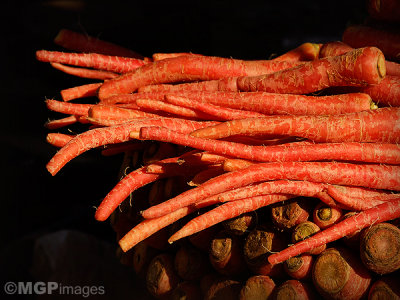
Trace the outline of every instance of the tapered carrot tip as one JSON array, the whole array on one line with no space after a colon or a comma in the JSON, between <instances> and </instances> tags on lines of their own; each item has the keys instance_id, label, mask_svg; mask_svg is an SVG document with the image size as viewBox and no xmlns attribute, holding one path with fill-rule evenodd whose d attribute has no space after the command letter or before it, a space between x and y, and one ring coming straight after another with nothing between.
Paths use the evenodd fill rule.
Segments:
<instances>
[{"instance_id":1,"label":"tapered carrot tip","mask_svg":"<svg viewBox=\"0 0 400 300\"><path fill-rule=\"evenodd\" d=\"M387 274L400 269L400 229L389 223L381 223L371 226L363 231L360 238L360 254L363 262L367 268L379 274Z\"/></svg>"}]
</instances>

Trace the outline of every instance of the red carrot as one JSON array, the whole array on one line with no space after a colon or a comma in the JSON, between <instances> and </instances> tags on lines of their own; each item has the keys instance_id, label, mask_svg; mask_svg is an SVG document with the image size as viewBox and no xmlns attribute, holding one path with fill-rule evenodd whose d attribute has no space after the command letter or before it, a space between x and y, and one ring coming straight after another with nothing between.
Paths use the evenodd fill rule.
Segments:
<instances>
[{"instance_id":1,"label":"red carrot","mask_svg":"<svg viewBox=\"0 0 400 300\"><path fill-rule=\"evenodd\" d=\"M292 246L278 253L271 255L268 259L271 264L276 264L282 262L291 257L298 255L316 247L320 246L339 239L347 235L360 230L373 224L383 222L397 218L400 216L400 198L395 199L376 206L347 218L340 222L330 227L319 232L311 237Z\"/></svg>"},{"instance_id":2,"label":"red carrot","mask_svg":"<svg viewBox=\"0 0 400 300\"><path fill-rule=\"evenodd\" d=\"M281 55L272 59L272 60L277 61L310 61L318 58L318 54L320 49L321 44L315 43L306 42L293 49L292 49Z\"/></svg>"},{"instance_id":3,"label":"red carrot","mask_svg":"<svg viewBox=\"0 0 400 300\"><path fill-rule=\"evenodd\" d=\"M348 52L354 50L354 48L341 41L332 41L334 42L330 42L323 44L321 48L319 53L319 57L322 58L330 56L335 56L343 54ZM392 61L388 61L387 58L385 62L386 68L386 75L400 76L400 64Z\"/></svg>"},{"instance_id":4,"label":"red carrot","mask_svg":"<svg viewBox=\"0 0 400 300\"><path fill-rule=\"evenodd\" d=\"M118 74L113 72L98 70L94 70L86 68L80 68L67 66L59 63L50 63L52 67L59 70L64 72L65 73L79 77L104 80L109 79L115 78L120 75Z\"/></svg>"},{"instance_id":5,"label":"red carrot","mask_svg":"<svg viewBox=\"0 0 400 300\"><path fill-rule=\"evenodd\" d=\"M229 172L234 171L245 168L257 162L241 159L227 159L223 162L222 166L223 170Z\"/></svg>"},{"instance_id":6,"label":"red carrot","mask_svg":"<svg viewBox=\"0 0 400 300\"><path fill-rule=\"evenodd\" d=\"M165 96L165 92L162 92L158 93L140 93L124 94L120 94L112 96L109 97L101 100L100 103L105 104L109 104L109 105L113 104L124 103L135 103L137 99L146 99L159 100L163 100Z\"/></svg>"},{"instance_id":7,"label":"red carrot","mask_svg":"<svg viewBox=\"0 0 400 300\"><path fill-rule=\"evenodd\" d=\"M160 116L142 111L139 110L122 108L114 105L110 105L96 104L97 105L92 105L88 111L88 117L103 120L107 119L116 120L125 120L141 118L149 118L153 117L158 119Z\"/></svg>"},{"instance_id":8,"label":"red carrot","mask_svg":"<svg viewBox=\"0 0 400 300\"><path fill-rule=\"evenodd\" d=\"M176 232L169 238L169 242L171 243L182 238L193 234L219 223L233 218L247 212L253 211L259 208L278 202L289 199L290 196L282 194L273 194L269 195L265 195L248 198L225 203L193 219Z\"/></svg>"},{"instance_id":9,"label":"red carrot","mask_svg":"<svg viewBox=\"0 0 400 300\"><path fill-rule=\"evenodd\" d=\"M224 122L220 124L192 132L191 135L197 137L217 139L239 134L242 135L275 134L304 137L317 142L367 142L400 143L400 108L380 108L375 110L336 115L322 116L270 116L262 118L254 118L235 120Z\"/></svg>"},{"instance_id":10,"label":"red carrot","mask_svg":"<svg viewBox=\"0 0 400 300\"><path fill-rule=\"evenodd\" d=\"M48 133L46 137L46 141L50 144L56 147L58 147L60 148L66 145L73 137L74 136L66 134L58 133Z\"/></svg>"},{"instance_id":11,"label":"red carrot","mask_svg":"<svg viewBox=\"0 0 400 300\"><path fill-rule=\"evenodd\" d=\"M274 225L279 229L285 231L291 231L294 227L298 226L308 220L310 215L311 208L314 204L314 199L307 198L301 197L296 197L291 200L275 204L271 207L270 212L270 217Z\"/></svg>"},{"instance_id":12,"label":"red carrot","mask_svg":"<svg viewBox=\"0 0 400 300\"><path fill-rule=\"evenodd\" d=\"M266 115L256 112L252 111L240 110L215 105L208 103L200 102L189 98L171 95L166 95L165 100L170 103L188 108L192 108L206 114L205 116L208 116L209 119L218 120L230 120L243 118L258 117L262 117Z\"/></svg>"},{"instance_id":13,"label":"red carrot","mask_svg":"<svg viewBox=\"0 0 400 300\"><path fill-rule=\"evenodd\" d=\"M117 73L126 73L134 70L146 64L144 60L133 58L114 56L105 55L96 53L70 53L55 51L40 50L36 51L36 59L43 62L48 62L59 63L69 65L92 68L96 69L109 71Z\"/></svg>"},{"instance_id":14,"label":"red carrot","mask_svg":"<svg viewBox=\"0 0 400 300\"><path fill-rule=\"evenodd\" d=\"M45 127L50 130L57 129L68 126L69 125L74 124L79 121L79 117L75 115L72 115L64 118L52 120L50 120L45 123Z\"/></svg>"},{"instance_id":15,"label":"red carrot","mask_svg":"<svg viewBox=\"0 0 400 300\"><path fill-rule=\"evenodd\" d=\"M137 58L143 59L143 56L131 50L116 44L94 37L67 29L61 29L58 33L54 39L54 43L66 49L73 51L90 53L91 52L108 55L112 55L128 57Z\"/></svg>"},{"instance_id":16,"label":"red carrot","mask_svg":"<svg viewBox=\"0 0 400 300\"><path fill-rule=\"evenodd\" d=\"M141 127L139 134L139 139L152 140L156 140L164 142L168 142L191 147L196 149L209 151L217 154L255 161L302 161L325 160L332 160L374 162L393 164L400 164L400 146L396 144L366 143L347 142L337 143L327 143L296 145L254 146L238 143L200 138L186 134L181 134L164 128L152 126L154 127ZM135 137L137 134L133 132L131 137ZM258 121L263 122L261 117ZM206 126L205 130L209 129ZM337 131L336 135L340 134Z\"/></svg>"},{"instance_id":17,"label":"red carrot","mask_svg":"<svg viewBox=\"0 0 400 300\"><path fill-rule=\"evenodd\" d=\"M222 165L213 165L209 166L205 169L197 173L188 183L189 186L198 186L210 179L214 177L222 174L226 172L225 171L222 167Z\"/></svg>"},{"instance_id":18,"label":"red carrot","mask_svg":"<svg viewBox=\"0 0 400 300\"><path fill-rule=\"evenodd\" d=\"M237 87L239 91L262 91L276 93L305 94L315 92L329 87L338 86L364 86L368 84L377 84L386 76L385 58L381 51L377 48L373 47L357 48L340 56L328 57L304 63L298 66L276 72L271 74L251 76L242 76L237 79Z\"/></svg>"},{"instance_id":19,"label":"red carrot","mask_svg":"<svg viewBox=\"0 0 400 300\"><path fill-rule=\"evenodd\" d=\"M292 244L294 244L300 241L302 241L309 238L321 230L318 225L317 226L314 222L306 220L300 223L293 228L291 236L291 240ZM314 255L317 255L323 252L326 248L326 243L325 245L321 245L303 253Z\"/></svg>"},{"instance_id":20,"label":"red carrot","mask_svg":"<svg viewBox=\"0 0 400 300\"><path fill-rule=\"evenodd\" d=\"M196 54L189 52L179 52L177 53L153 53L152 57L154 62L155 61L170 58L172 58L185 55L204 56L200 54Z\"/></svg>"},{"instance_id":21,"label":"red carrot","mask_svg":"<svg viewBox=\"0 0 400 300\"><path fill-rule=\"evenodd\" d=\"M137 130L142 126L161 125L165 127L169 127L186 133L202 126L207 126L208 122L200 122L178 119L169 119L163 118L155 119L142 119L111 127L93 129L82 133L77 136L64 147L60 149L48 163L46 167L51 174L54 175L69 161L86 151L93 148L108 144L112 144L124 142L130 140L130 132Z\"/></svg>"},{"instance_id":22,"label":"red carrot","mask_svg":"<svg viewBox=\"0 0 400 300\"><path fill-rule=\"evenodd\" d=\"M305 180L313 182L319 182L343 185L349 185L369 187L379 189L400 190L400 167L396 166L368 164L356 164L332 162L292 162L280 163L261 163L250 166L245 169L240 170L223 174L212 179L200 186L183 193L171 199L156 206L151 207L141 213L144 218L151 218L163 215L182 207L193 204L202 199L230 189L245 186L249 184L264 181L280 179Z\"/></svg>"},{"instance_id":23,"label":"red carrot","mask_svg":"<svg viewBox=\"0 0 400 300\"><path fill-rule=\"evenodd\" d=\"M297 299L305 300L309 300L318 299L317 294L313 287L309 283L293 279L290 279L285 281L276 287L273 292L270 299L273 300Z\"/></svg>"},{"instance_id":24,"label":"red carrot","mask_svg":"<svg viewBox=\"0 0 400 300\"><path fill-rule=\"evenodd\" d=\"M363 47L372 46L379 48L383 53L387 59L396 61L399 60L400 48L400 34L393 30L394 31L380 29L369 26L363 25L351 25L346 28L343 33L342 38L343 42L355 48L359 48Z\"/></svg>"},{"instance_id":25,"label":"red carrot","mask_svg":"<svg viewBox=\"0 0 400 300\"><path fill-rule=\"evenodd\" d=\"M48 109L54 111L66 114L75 115L87 115L89 110L93 105L94 104L87 104L69 103L52 99L49 99L45 101L45 102Z\"/></svg>"},{"instance_id":26,"label":"red carrot","mask_svg":"<svg viewBox=\"0 0 400 300\"><path fill-rule=\"evenodd\" d=\"M97 92L98 88L103 84L101 83L90 83L92 84L87 84L66 89L61 90L61 94L62 98L64 101L68 101L80 98L91 97L97 96Z\"/></svg>"},{"instance_id":27,"label":"red carrot","mask_svg":"<svg viewBox=\"0 0 400 300\"><path fill-rule=\"evenodd\" d=\"M300 280L307 280L311 279L312 268L314 260L313 256L309 254L301 254L301 255L293 257L283 262L285 272L292 278Z\"/></svg>"},{"instance_id":28,"label":"red carrot","mask_svg":"<svg viewBox=\"0 0 400 300\"><path fill-rule=\"evenodd\" d=\"M245 61L219 57L199 56L179 56L150 63L141 67L136 70L112 80L106 81L99 90L99 97L101 100L116 94L135 92L140 87L152 84L181 82L182 81L211 80L231 76L248 75L263 74L287 68L299 64L299 62L261 61Z\"/></svg>"},{"instance_id":29,"label":"red carrot","mask_svg":"<svg viewBox=\"0 0 400 300\"><path fill-rule=\"evenodd\" d=\"M119 242L119 244L123 251L127 251L143 240L162 229L172 224L178 220L191 213L193 209L186 207L164 216L159 218L144 220L129 231Z\"/></svg>"},{"instance_id":30,"label":"red carrot","mask_svg":"<svg viewBox=\"0 0 400 300\"><path fill-rule=\"evenodd\" d=\"M272 293L275 287L275 283L269 276L263 275L253 275L247 279L239 294L239 300L263 299L268 299Z\"/></svg>"},{"instance_id":31,"label":"red carrot","mask_svg":"<svg viewBox=\"0 0 400 300\"><path fill-rule=\"evenodd\" d=\"M400 76L395 76L387 75L379 84L367 86L368 87L363 87L359 90L370 95L373 100L378 104L382 106L396 106L396 107L400 106Z\"/></svg>"},{"instance_id":32,"label":"red carrot","mask_svg":"<svg viewBox=\"0 0 400 300\"><path fill-rule=\"evenodd\" d=\"M321 229L324 229L334 224L340 220L343 214L343 212L341 208L337 207L333 207L329 206L322 202L321 202L314 208L312 218L313 222Z\"/></svg>"}]
</instances>

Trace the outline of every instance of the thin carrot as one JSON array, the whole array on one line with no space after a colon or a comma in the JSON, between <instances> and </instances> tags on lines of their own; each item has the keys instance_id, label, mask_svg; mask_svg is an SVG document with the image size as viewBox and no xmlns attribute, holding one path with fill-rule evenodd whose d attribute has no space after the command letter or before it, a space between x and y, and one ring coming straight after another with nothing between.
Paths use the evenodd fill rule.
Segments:
<instances>
[{"instance_id":1,"label":"thin carrot","mask_svg":"<svg viewBox=\"0 0 400 300\"><path fill-rule=\"evenodd\" d=\"M260 163L253 165L241 170L226 173L209 180L200 186L183 193L158 205L149 208L142 212L143 218L152 218L163 215L182 207L193 204L202 199L230 189L245 186L249 184L264 181L282 179L301 180L342 185L346 185L367 187L379 189L400 190L400 166L369 164L356 164L333 162L277 162L275 163Z\"/></svg>"},{"instance_id":2,"label":"thin carrot","mask_svg":"<svg viewBox=\"0 0 400 300\"><path fill-rule=\"evenodd\" d=\"M400 48L400 34L394 30L393 31L375 28L375 27L364 25L352 25L347 27L344 31L342 35L342 41L351 46L352 47L357 48L369 46L373 46L379 48L383 53L387 59L398 61L399 60Z\"/></svg>"},{"instance_id":3,"label":"thin carrot","mask_svg":"<svg viewBox=\"0 0 400 300\"><path fill-rule=\"evenodd\" d=\"M146 64L144 60L133 58L117 56L111 56L102 54L94 53L71 53L55 51L41 50L36 51L36 56L37 60L44 62L49 62L58 63L83 67L87 67L96 69L109 71L117 73L126 73L134 70Z\"/></svg>"},{"instance_id":4,"label":"thin carrot","mask_svg":"<svg viewBox=\"0 0 400 300\"><path fill-rule=\"evenodd\" d=\"M314 43L306 42L293 49L292 49L281 55L272 59L272 60L277 61L310 61L318 58L319 50L320 50L321 44L318 43Z\"/></svg>"},{"instance_id":5,"label":"thin carrot","mask_svg":"<svg viewBox=\"0 0 400 300\"><path fill-rule=\"evenodd\" d=\"M92 118L106 120L104 119L119 120L125 120L141 118L149 118L153 117L158 119L160 116L139 110L122 108L114 105L110 105L96 104L97 105L92 105L88 111L88 117Z\"/></svg>"},{"instance_id":6,"label":"thin carrot","mask_svg":"<svg viewBox=\"0 0 400 300\"><path fill-rule=\"evenodd\" d=\"M64 28L59 31L54 39L54 43L66 49L73 51L91 53L96 53L108 55L112 55L128 57L143 59L143 56L131 50L116 44L106 41L100 39L86 34L77 32Z\"/></svg>"},{"instance_id":7,"label":"thin carrot","mask_svg":"<svg viewBox=\"0 0 400 300\"><path fill-rule=\"evenodd\" d=\"M66 144L75 136L66 134L58 133L48 133L46 137L46 141L50 144L56 147L58 147L60 148L66 145Z\"/></svg>"},{"instance_id":8,"label":"thin carrot","mask_svg":"<svg viewBox=\"0 0 400 300\"><path fill-rule=\"evenodd\" d=\"M96 96L98 88L103 84L101 83L89 83L91 84L87 84L70 88L61 90L61 94L62 98L64 101L68 101L80 98L91 97L92 97Z\"/></svg>"},{"instance_id":9,"label":"thin carrot","mask_svg":"<svg viewBox=\"0 0 400 300\"><path fill-rule=\"evenodd\" d=\"M187 56L181 56L162 60L147 64L129 73L108 81L99 89L99 97L101 100L116 94L135 92L140 87L152 84L180 82L185 81L208 80L219 79L223 77L257 74L264 74L299 64L299 62L261 61L246 61L219 57L201 56L196 56L191 55Z\"/></svg>"},{"instance_id":10,"label":"thin carrot","mask_svg":"<svg viewBox=\"0 0 400 300\"><path fill-rule=\"evenodd\" d=\"M176 241L182 238L193 234L219 223L233 218L247 212L253 211L259 208L278 202L289 199L290 196L282 194L272 194L270 195L265 195L248 198L225 203L209 211L202 214L191 220L185 225L171 236L168 241L171 243Z\"/></svg>"},{"instance_id":11,"label":"thin carrot","mask_svg":"<svg viewBox=\"0 0 400 300\"><path fill-rule=\"evenodd\" d=\"M45 102L48 109L53 111L71 115L83 115L83 116L87 115L89 110L93 105L94 104L67 103L69 102L60 101L52 99L47 99Z\"/></svg>"},{"instance_id":12,"label":"thin carrot","mask_svg":"<svg viewBox=\"0 0 400 300\"><path fill-rule=\"evenodd\" d=\"M389 164L400 164L400 146L396 144L380 143L336 142L338 143L323 143L294 145L258 146L247 145L239 143L195 137L188 134L183 134L164 128L152 126L154 127L141 127L139 134L139 139L150 140L156 140L164 142L168 142L191 147L196 149L208 151L218 154L254 161L264 162L271 161L305 161L332 160L351 161L384 163ZM131 137L137 136L135 132L132 132Z\"/></svg>"},{"instance_id":13,"label":"thin carrot","mask_svg":"<svg viewBox=\"0 0 400 300\"><path fill-rule=\"evenodd\" d=\"M214 177L222 174L226 172L225 171L222 167L223 166L216 164L218 165L213 165L209 166L205 169L197 173L188 183L189 186L198 186L205 182L206 181Z\"/></svg>"},{"instance_id":14,"label":"thin carrot","mask_svg":"<svg viewBox=\"0 0 400 300\"><path fill-rule=\"evenodd\" d=\"M375 110L344 114L321 116L270 116L262 118L252 118L228 121L214 126L205 128L191 133L191 135L196 137L217 139L239 134L244 135L269 134L274 134L304 137L314 141L323 142L367 142L400 143L400 108L379 108Z\"/></svg>"},{"instance_id":15,"label":"thin carrot","mask_svg":"<svg viewBox=\"0 0 400 300\"><path fill-rule=\"evenodd\" d=\"M161 60L163 59L172 58L180 56L187 55L204 56L200 54L196 54L189 52L179 52L177 53L153 53L152 55L153 61Z\"/></svg>"},{"instance_id":16,"label":"thin carrot","mask_svg":"<svg viewBox=\"0 0 400 300\"><path fill-rule=\"evenodd\" d=\"M381 106L393 106L397 107L400 106L400 76L395 76L387 75L379 84L367 86L360 89L363 93L369 94L374 101Z\"/></svg>"},{"instance_id":17,"label":"thin carrot","mask_svg":"<svg viewBox=\"0 0 400 300\"><path fill-rule=\"evenodd\" d=\"M347 235L360 230L373 224L380 223L400 217L400 198L396 199L392 200L363 211L353 216L349 217L334 225L317 233L311 237L303 241L297 243L278 253L269 256L268 261L272 264L276 264L284 261L292 257L310 250L314 248L339 239Z\"/></svg>"},{"instance_id":18,"label":"thin carrot","mask_svg":"<svg viewBox=\"0 0 400 300\"><path fill-rule=\"evenodd\" d=\"M230 158L225 160L224 161L222 165L223 170L228 172L233 171L234 171L245 168L257 162L243 159L234 159Z\"/></svg>"},{"instance_id":19,"label":"thin carrot","mask_svg":"<svg viewBox=\"0 0 400 300\"><path fill-rule=\"evenodd\" d=\"M275 72L271 74L251 76L246 76L238 77L237 82L237 90L246 92L255 91L262 91L276 93L305 94L319 91L329 87L338 86L364 86L368 84L377 84L386 76L385 58L381 50L374 47L366 47L355 49L342 55L329 57L307 62L295 67Z\"/></svg>"},{"instance_id":20,"label":"thin carrot","mask_svg":"<svg viewBox=\"0 0 400 300\"><path fill-rule=\"evenodd\" d=\"M112 72L99 70L95 70L86 68L81 68L73 67L65 65L58 63L50 63L52 67L59 70L64 72L65 73L79 77L104 80L109 79L115 78L120 75L119 74Z\"/></svg>"},{"instance_id":21,"label":"thin carrot","mask_svg":"<svg viewBox=\"0 0 400 300\"><path fill-rule=\"evenodd\" d=\"M79 119L76 115L72 115L64 118L52 120L47 121L44 126L48 129L52 130L57 129L68 126L69 125L74 124L79 121Z\"/></svg>"},{"instance_id":22,"label":"thin carrot","mask_svg":"<svg viewBox=\"0 0 400 300\"><path fill-rule=\"evenodd\" d=\"M176 130L184 132L189 132L202 126L207 126L208 122L199 122L180 119L165 118L142 119L115 126L102 128L96 128L79 134L64 147L59 150L48 163L46 167L49 172L54 175L69 161L87 150L108 144L112 144L124 142L130 140L130 132L138 129L142 126L160 125L165 127L169 127Z\"/></svg>"}]
</instances>

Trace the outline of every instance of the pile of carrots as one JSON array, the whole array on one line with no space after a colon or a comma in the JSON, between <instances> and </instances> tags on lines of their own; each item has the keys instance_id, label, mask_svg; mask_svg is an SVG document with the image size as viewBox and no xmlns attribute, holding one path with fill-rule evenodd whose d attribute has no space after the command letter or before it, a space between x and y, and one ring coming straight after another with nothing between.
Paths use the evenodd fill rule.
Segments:
<instances>
[{"instance_id":1,"label":"pile of carrots","mask_svg":"<svg viewBox=\"0 0 400 300\"><path fill-rule=\"evenodd\" d=\"M62 90L62 100L46 99L47 109L64 114L64 118L48 121L45 126L52 131L46 138L49 143L60 148L45 167L54 176L70 161L90 149L102 149L102 155L124 154L120 180L97 207L95 217L99 221L111 220L125 261L134 266L139 278L144 278L150 295L160 299L178 299L184 295L189 299L252 299L258 297L273 299L357 299L382 295L400 296L399 287L392 282L400 276L400 34L376 21L400 22L384 5L392 1L368 1L369 12L374 22L350 26L344 31L342 40L322 44L307 42L275 58L251 61L189 53L155 53L150 58L99 39L65 29L61 30L54 41L68 52L40 50L36 52L37 59L71 75L97 80L91 83ZM79 122L86 129L75 135L54 132Z\"/></svg>"}]
</instances>

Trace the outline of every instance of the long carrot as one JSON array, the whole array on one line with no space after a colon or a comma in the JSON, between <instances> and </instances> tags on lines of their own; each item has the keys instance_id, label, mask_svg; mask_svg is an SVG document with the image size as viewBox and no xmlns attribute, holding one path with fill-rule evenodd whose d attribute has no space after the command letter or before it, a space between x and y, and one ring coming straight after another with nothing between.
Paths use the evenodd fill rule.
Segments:
<instances>
[{"instance_id":1,"label":"long carrot","mask_svg":"<svg viewBox=\"0 0 400 300\"><path fill-rule=\"evenodd\" d=\"M329 160L354 161L394 164L400 164L400 146L396 144L366 143L351 142L329 143L321 143L301 145L293 145L287 146L283 145L271 146L254 146L238 143L218 140L214 140L194 137L187 134L183 134L164 128L152 126L154 127L141 127L139 134L139 139L152 140L156 140L164 142L168 142L191 147L201 150L209 151L218 154L255 161L306 161ZM135 132L132 132L131 137L135 137Z\"/></svg>"},{"instance_id":2,"label":"long carrot","mask_svg":"<svg viewBox=\"0 0 400 300\"><path fill-rule=\"evenodd\" d=\"M278 162L274 163L260 163L253 165L241 170L226 173L209 180L200 186L183 193L158 205L149 208L142 212L143 218L152 218L160 216L177 209L197 202L202 199L230 189L245 186L249 184L264 181L281 179L302 180L325 183L366 187L379 189L400 190L400 167L396 166L369 164L356 164L333 162L291 162L281 163Z\"/></svg>"},{"instance_id":3,"label":"long carrot","mask_svg":"<svg viewBox=\"0 0 400 300\"><path fill-rule=\"evenodd\" d=\"M269 134L274 134L304 137L317 142L369 142L400 143L400 108L392 107L394 108L380 108L375 110L344 114L323 116L270 116L262 118L252 118L228 121L214 126L205 128L191 133L191 135L197 137L217 139L239 134L244 135Z\"/></svg>"},{"instance_id":4,"label":"long carrot","mask_svg":"<svg viewBox=\"0 0 400 300\"><path fill-rule=\"evenodd\" d=\"M60 119L56 119L47 121L44 126L48 129L53 130L53 129L57 129L68 126L69 125L77 123L79 121L79 117L75 115L71 115Z\"/></svg>"},{"instance_id":5,"label":"long carrot","mask_svg":"<svg viewBox=\"0 0 400 300\"><path fill-rule=\"evenodd\" d=\"M306 240L299 242L278 253L269 256L268 261L272 264L276 264L314 248L334 241L354 232L360 231L360 230L373 224L380 223L400 217L400 198L396 199L392 200L376 206L347 218L342 221L335 224L330 227L319 232Z\"/></svg>"},{"instance_id":6,"label":"long carrot","mask_svg":"<svg viewBox=\"0 0 400 300\"><path fill-rule=\"evenodd\" d=\"M96 53L108 55L120 56L143 59L143 56L131 50L116 44L106 41L100 39L89 35L77 32L64 28L59 31L54 39L54 43L66 49L73 51L91 53Z\"/></svg>"},{"instance_id":7,"label":"long carrot","mask_svg":"<svg viewBox=\"0 0 400 300\"><path fill-rule=\"evenodd\" d=\"M271 194L269 195L265 195L252 197L234 201L225 203L209 211L202 214L191 220L185 225L171 236L168 241L171 243L185 237L206 229L216 224L233 218L247 212L254 211L259 208L278 202L290 199L291 196L283 194Z\"/></svg>"},{"instance_id":8,"label":"long carrot","mask_svg":"<svg viewBox=\"0 0 400 300\"><path fill-rule=\"evenodd\" d=\"M124 142L130 140L130 132L137 130L142 126L160 125L184 132L189 132L202 126L207 126L208 122L199 122L180 119L165 118L142 119L115 126L102 128L97 128L81 133L75 137L64 147L59 150L46 165L47 170L54 176L66 163L88 150L94 148L104 145Z\"/></svg>"},{"instance_id":9,"label":"long carrot","mask_svg":"<svg viewBox=\"0 0 400 300\"><path fill-rule=\"evenodd\" d=\"M52 99L47 99L45 102L48 109L53 111L71 115L83 115L83 116L87 115L89 110L93 105L94 104L92 104L70 103L62 101L60 101Z\"/></svg>"},{"instance_id":10,"label":"long carrot","mask_svg":"<svg viewBox=\"0 0 400 300\"><path fill-rule=\"evenodd\" d=\"M56 147L58 147L60 148L66 145L66 144L75 136L66 134L58 133L48 133L46 137L46 141L50 144Z\"/></svg>"},{"instance_id":11,"label":"long carrot","mask_svg":"<svg viewBox=\"0 0 400 300\"><path fill-rule=\"evenodd\" d=\"M61 71L68 74L79 77L85 78L96 79L105 80L115 78L119 76L119 74L112 72L108 71L96 70L85 68L72 67L58 63L50 63L52 67Z\"/></svg>"},{"instance_id":12,"label":"long carrot","mask_svg":"<svg viewBox=\"0 0 400 300\"><path fill-rule=\"evenodd\" d=\"M64 89L60 91L63 101L68 101L80 98L88 97L92 97L96 96L98 88L103 84L101 83L89 83L91 84L87 84L70 88Z\"/></svg>"},{"instance_id":13,"label":"long carrot","mask_svg":"<svg viewBox=\"0 0 400 300\"><path fill-rule=\"evenodd\" d=\"M251 76L246 76L238 77L237 82L237 89L240 91L263 91L275 93L305 94L319 91L329 87L338 86L364 86L368 84L377 84L385 77L386 73L385 58L381 50L374 47L365 47L356 49L339 56L328 57L308 62L298 66L276 72L271 74Z\"/></svg>"},{"instance_id":14,"label":"long carrot","mask_svg":"<svg viewBox=\"0 0 400 300\"><path fill-rule=\"evenodd\" d=\"M209 80L218 79L231 76L248 75L263 74L286 68L299 64L299 62L262 61L246 61L219 57L199 56L181 56L162 60L147 64L129 73L105 82L99 90L99 97L101 100L116 94L135 92L140 87L152 84L165 83L170 83L184 81Z\"/></svg>"},{"instance_id":15,"label":"long carrot","mask_svg":"<svg viewBox=\"0 0 400 300\"><path fill-rule=\"evenodd\" d=\"M55 51L41 50L36 51L36 57L38 61L47 62L60 63L70 65L85 67L109 71L117 73L125 73L137 69L137 68L146 64L144 60L133 58L114 56L105 55L96 53L70 53Z\"/></svg>"}]
</instances>

